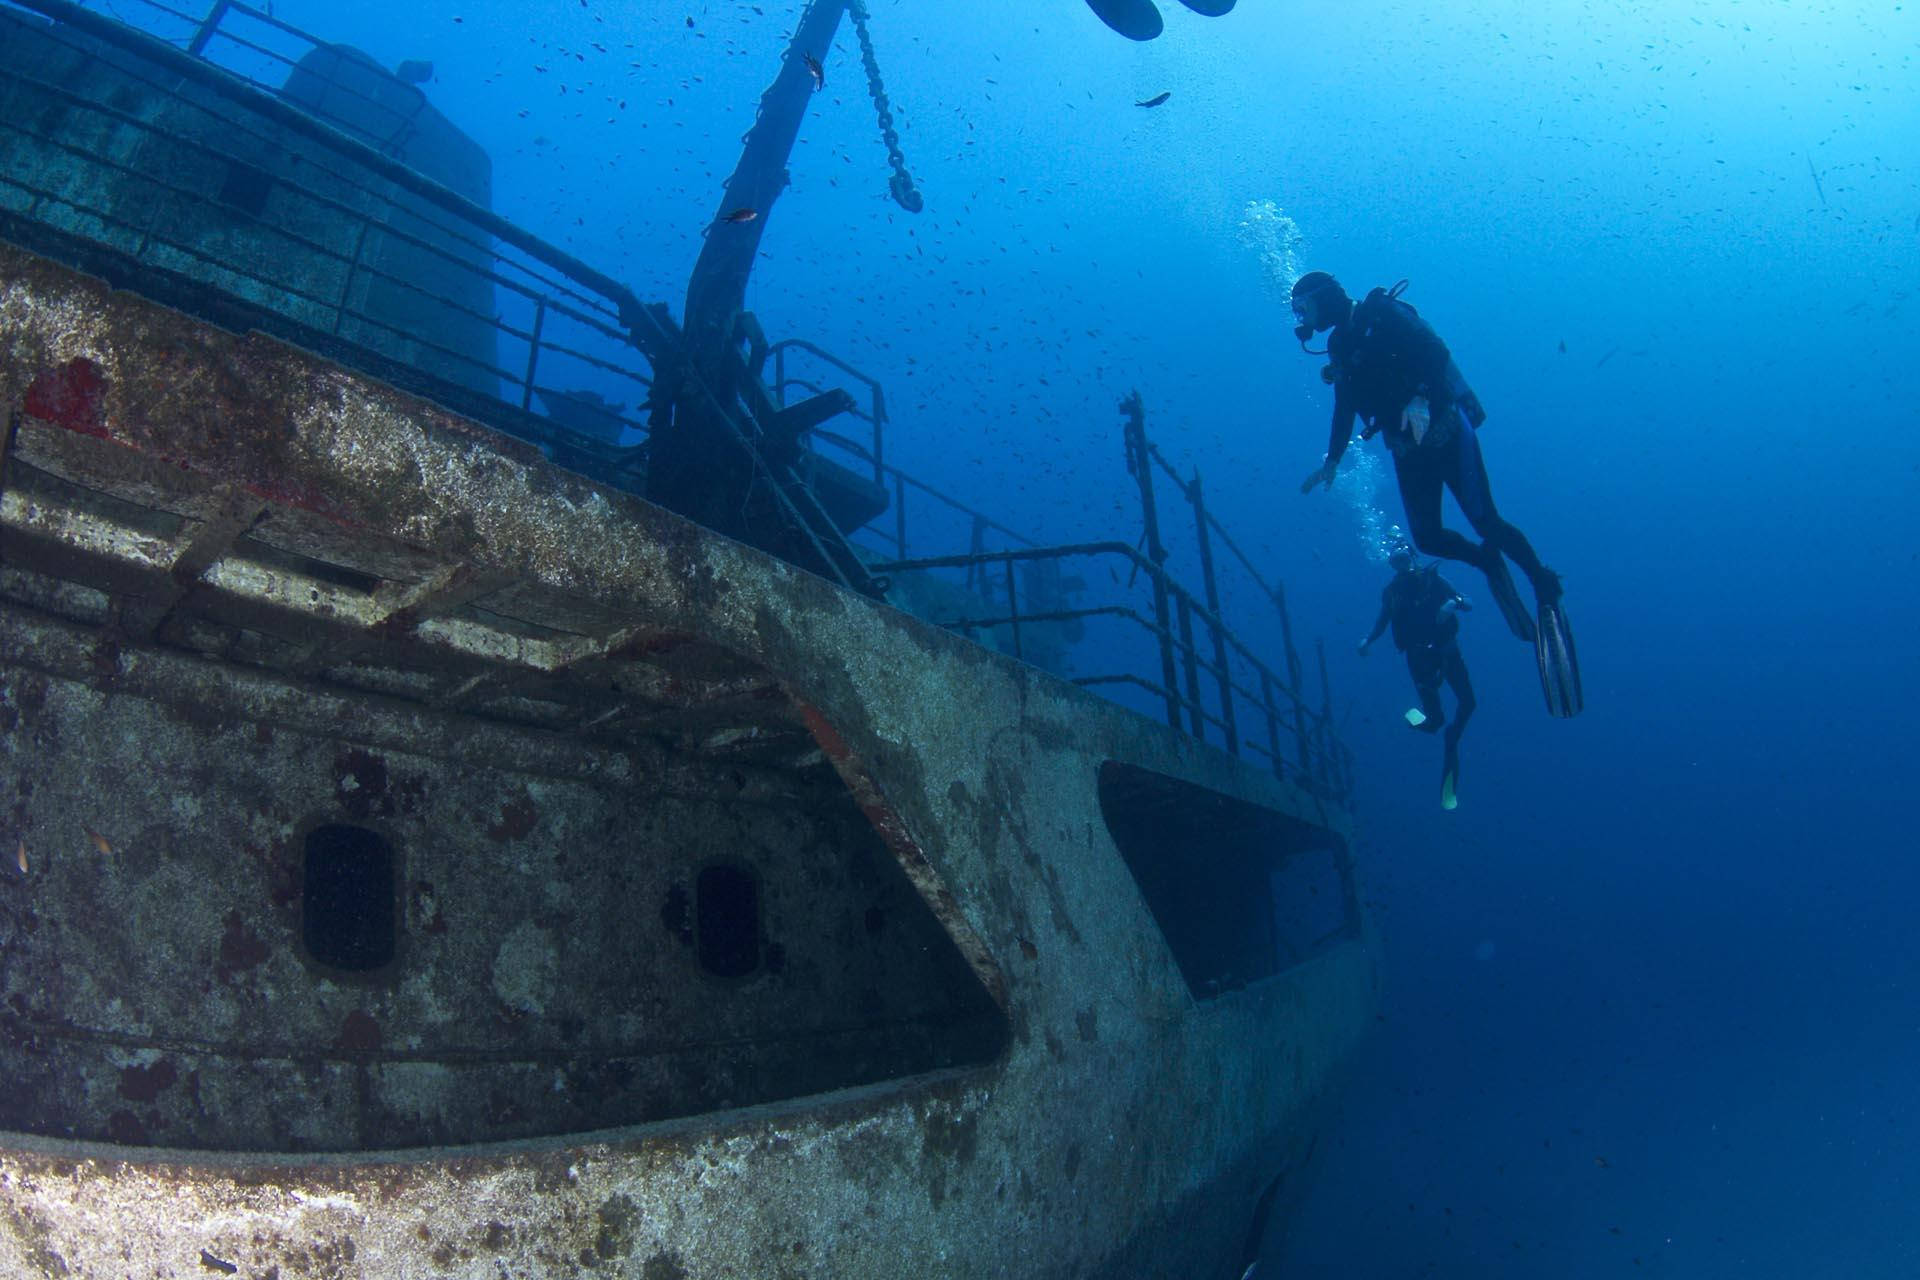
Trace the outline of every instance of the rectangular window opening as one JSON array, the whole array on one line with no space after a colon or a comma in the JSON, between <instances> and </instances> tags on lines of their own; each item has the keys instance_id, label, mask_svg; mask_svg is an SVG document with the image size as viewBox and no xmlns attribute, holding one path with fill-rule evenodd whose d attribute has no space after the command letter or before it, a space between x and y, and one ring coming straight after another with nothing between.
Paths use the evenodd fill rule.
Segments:
<instances>
[{"instance_id":1,"label":"rectangular window opening","mask_svg":"<svg viewBox=\"0 0 1920 1280\"><path fill-rule=\"evenodd\" d=\"M1196 1000L1212 999L1275 975L1358 932L1358 916L1349 860L1343 842L1332 832L1304 820L1184 781L1110 760L1100 767L1099 792L1104 819Z\"/></svg>"}]
</instances>

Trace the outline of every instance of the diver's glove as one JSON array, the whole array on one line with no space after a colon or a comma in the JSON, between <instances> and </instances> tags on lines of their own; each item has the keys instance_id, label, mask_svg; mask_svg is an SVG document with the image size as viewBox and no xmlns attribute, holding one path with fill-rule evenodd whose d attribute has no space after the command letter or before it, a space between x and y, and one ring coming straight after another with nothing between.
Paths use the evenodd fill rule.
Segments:
<instances>
[{"instance_id":1,"label":"diver's glove","mask_svg":"<svg viewBox=\"0 0 1920 1280\"><path fill-rule=\"evenodd\" d=\"M1357 649L1359 656L1365 657L1369 652L1372 641L1372 637L1366 637L1360 642Z\"/></svg>"},{"instance_id":2,"label":"diver's glove","mask_svg":"<svg viewBox=\"0 0 1920 1280\"><path fill-rule=\"evenodd\" d=\"M1329 487L1333 484L1337 466L1336 460L1328 458L1303 481L1300 488L1302 494L1310 493L1316 485L1324 484Z\"/></svg>"}]
</instances>

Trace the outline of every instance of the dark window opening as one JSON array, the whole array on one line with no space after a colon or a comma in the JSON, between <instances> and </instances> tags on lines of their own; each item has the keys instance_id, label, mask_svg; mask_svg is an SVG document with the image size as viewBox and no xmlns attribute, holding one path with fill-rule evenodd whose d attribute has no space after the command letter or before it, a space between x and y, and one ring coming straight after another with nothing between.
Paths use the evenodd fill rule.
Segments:
<instances>
[{"instance_id":1,"label":"dark window opening","mask_svg":"<svg viewBox=\"0 0 1920 1280\"><path fill-rule=\"evenodd\" d=\"M364 827L345 824L327 824L315 828L306 838L302 900L302 937L307 952L317 963L350 972L368 972L387 967L394 959L397 937L397 860L391 845L379 834Z\"/></svg>"},{"instance_id":2,"label":"dark window opening","mask_svg":"<svg viewBox=\"0 0 1920 1280\"><path fill-rule=\"evenodd\" d=\"M1271 809L1129 765L1108 761L1100 768L1099 793L1105 822L1196 999L1210 999L1273 975L1356 931L1357 917L1348 859L1339 838L1328 830Z\"/></svg>"},{"instance_id":3,"label":"dark window opening","mask_svg":"<svg viewBox=\"0 0 1920 1280\"><path fill-rule=\"evenodd\" d=\"M1340 855L1332 847L1304 851L1289 857L1267 873L1276 947L1281 968L1304 960L1329 941L1347 935L1350 916L1350 901Z\"/></svg>"},{"instance_id":4,"label":"dark window opening","mask_svg":"<svg viewBox=\"0 0 1920 1280\"><path fill-rule=\"evenodd\" d=\"M264 212L268 195L275 181L269 173L241 161L229 161L227 175L219 195L220 201L256 219Z\"/></svg>"},{"instance_id":5,"label":"dark window opening","mask_svg":"<svg viewBox=\"0 0 1920 1280\"><path fill-rule=\"evenodd\" d=\"M744 977L759 967L761 934L758 887L752 874L737 867L718 865L705 868L698 876L696 890L696 923L697 953L702 967L716 976L728 978Z\"/></svg>"}]
</instances>

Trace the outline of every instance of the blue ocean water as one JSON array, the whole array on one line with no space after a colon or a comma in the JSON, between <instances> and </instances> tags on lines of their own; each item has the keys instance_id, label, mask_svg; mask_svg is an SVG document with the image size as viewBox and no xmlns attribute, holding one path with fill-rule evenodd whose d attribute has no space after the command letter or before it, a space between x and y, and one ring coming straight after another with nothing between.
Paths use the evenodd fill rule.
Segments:
<instances>
[{"instance_id":1,"label":"blue ocean water","mask_svg":"<svg viewBox=\"0 0 1920 1280\"><path fill-rule=\"evenodd\" d=\"M1161 40L1124 42L1074 0L872 0L872 40L924 212L896 207L852 28L841 24L747 298L770 334L816 341L886 382L893 415L888 457L1049 542L1138 533L1114 404L1138 388L1162 451L1205 476L1210 503L1287 592L1298 630L1326 638L1338 717L1360 763L1361 865L1387 954L1385 1017L1321 1158L1311 1198L1268 1264L1293 1277L1920 1276L1920 982L1910 722L1920 704L1914 637L1920 581L1920 298L1920 15L1903 3L1501 1L1468 6L1245 0L1224 19L1171 10ZM380 58L431 60L430 99L494 155L495 208L675 311L739 145L800 10L795 0L279 1L277 16ZM1379 600L1381 530L1400 519L1389 467L1369 444L1333 492L1297 493L1324 448L1330 396L1289 334L1288 275L1306 266L1332 270L1355 291L1397 281L1448 341L1491 414L1480 437L1499 505L1565 577L1584 662L1588 710L1570 723L1544 716L1530 656L1483 607L1462 635L1481 706L1465 744L1461 808L1438 809L1438 745L1403 728L1407 674L1390 650L1353 654ZM1268 644L1276 630L1244 588L1228 609ZM1448 576L1484 600L1464 566Z\"/></svg>"}]
</instances>

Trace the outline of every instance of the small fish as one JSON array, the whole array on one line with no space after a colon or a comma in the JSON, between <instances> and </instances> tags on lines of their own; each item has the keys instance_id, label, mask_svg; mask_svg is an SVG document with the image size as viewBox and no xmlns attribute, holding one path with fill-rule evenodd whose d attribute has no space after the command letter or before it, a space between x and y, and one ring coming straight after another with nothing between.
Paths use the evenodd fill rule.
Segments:
<instances>
[{"instance_id":1,"label":"small fish","mask_svg":"<svg viewBox=\"0 0 1920 1280\"><path fill-rule=\"evenodd\" d=\"M29 873L28 857L24 839L20 839L17 845L16 856L16 865L23 876Z\"/></svg>"},{"instance_id":2,"label":"small fish","mask_svg":"<svg viewBox=\"0 0 1920 1280\"><path fill-rule=\"evenodd\" d=\"M101 855L111 855L114 851L113 846L107 837L91 828L83 825L83 829Z\"/></svg>"},{"instance_id":3,"label":"small fish","mask_svg":"<svg viewBox=\"0 0 1920 1280\"><path fill-rule=\"evenodd\" d=\"M821 64L812 54L803 52L803 60L806 68L813 80L816 91L824 88L824 72Z\"/></svg>"},{"instance_id":4,"label":"small fish","mask_svg":"<svg viewBox=\"0 0 1920 1280\"><path fill-rule=\"evenodd\" d=\"M1170 91L1165 91L1146 100L1135 102L1136 107L1149 108L1156 107L1165 103L1170 99L1171 95Z\"/></svg>"},{"instance_id":5,"label":"small fish","mask_svg":"<svg viewBox=\"0 0 1920 1280\"><path fill-rule=\"evenodd\" d=\"M1567 353L1567 346L1564 339L1560 339L1558 346L1559 353L1563 355Z\"/></svg>"},{"instance_id":6,"label":"small fish","mask_svg":"<svg viewBox=\"0 0 1920 1280\"><path fill-rule=\"evenodd\" d=\"M758 210L750 207L742 207L725 214L721 220L726 223L733 224L740 224L749 223L757 219L759 215Z\"/></svg>"},{"instance_id":7,"label":"small fish","mask_svg":"<svg viewBox=\"0 0 1920 1280\"><path fill-rule=\"evenodd\" d=\"M200 1253L200 1264L203 1269L217 1272L223 1274L236 1274L239 1269L237 1264L214 1255L206 1249L202 1249Z\"/></svg>"}]
</instances>

